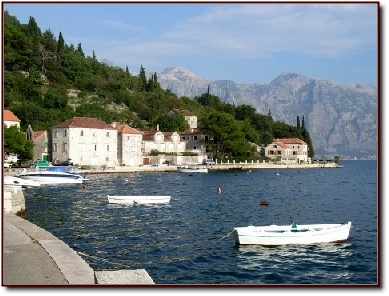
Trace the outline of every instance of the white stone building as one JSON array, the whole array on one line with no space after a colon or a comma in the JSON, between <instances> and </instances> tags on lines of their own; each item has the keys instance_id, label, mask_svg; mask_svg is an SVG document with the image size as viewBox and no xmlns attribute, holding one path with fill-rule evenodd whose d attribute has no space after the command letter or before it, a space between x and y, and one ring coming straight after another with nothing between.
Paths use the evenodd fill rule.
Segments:
<instances>
[{"instance_id":1,"label":"white stone building","mask_svg":"<svg viewBox=\"0 0 389 296\"><path fill-rule=\"evenodd\" d=\"M268 145L265 149L265 156L275 160L278 159L284 162L299 163L308 162L308 145L303 141L297 138L288 138L284 139L274 139L272 143Z\"/></svg>"},{"instance_id":2,"label":"white stone building","mask_svg":"<svg viewBox=\"0 0 389 296\"><path fill-rule=\"evenodd\" d=\"M63 161L69 160L76 165L101 166L113 167L118 164L117 155L117 129L108 124L95 118L75 117L57 125L52 128L52 161L54 164Z\"/></svg>"},{"instance_id":3,"label":"white stone building","mask_svg":"<svg viewBox=\"0 0 389 296\"><path fill-rule=\"evenodd\" d=\"M126 125L117 125L116 127L118 135L118 146L117 150L118 154L118 165L129 166L138 166L143 164L142 160L143 156L142 153L142 149L143 133L137 130Z\"/></svg>"},{"instance_id":4,"label":"white stone building","mask_svg":"<svg viewBox=\"0 0 389 296\"><path fill-rule=\"evenodd\" d=\"M143 144L142 151L144 155L150 153L153 149L163 153L180 153L185 152L186 142L181 140L180 135L176 132L161 132L157 126L157 129L140 129L143 134Z\"/></svg>"}]
</instances>

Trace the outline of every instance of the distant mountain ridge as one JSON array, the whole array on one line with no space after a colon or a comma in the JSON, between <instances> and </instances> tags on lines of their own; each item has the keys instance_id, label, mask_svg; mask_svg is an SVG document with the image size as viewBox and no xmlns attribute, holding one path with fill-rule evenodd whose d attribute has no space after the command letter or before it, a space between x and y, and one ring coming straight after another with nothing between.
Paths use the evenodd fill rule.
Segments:
<instances>
[{"instance_id":1,"label":"distant mountain ridge","mask_svg":"<svg viewBox=\"0 0 389 296\"><path fill-rule=\"evenodd\" d=\"M268 84L240 84L227 80L207 80L182 67L175 67L167 69L161 73L157 74L159 82L162 88L169 89L180 97L187 96L192 98L207 92L209 85L211 94L218 96L223 101L228 103L252 105L259 113L266 114L270 110L274 120L282 121L296 126L297 116L304 116L305 126L309 131L313 142L316 155L339 155L345 157L372 158L377 157L377 138L378 127L377 122L378 92L377 87L370 85L355 84L351 85L343 85L328 80L308 77L293 73L282 73Z\"/></svg>"}]
</instances>

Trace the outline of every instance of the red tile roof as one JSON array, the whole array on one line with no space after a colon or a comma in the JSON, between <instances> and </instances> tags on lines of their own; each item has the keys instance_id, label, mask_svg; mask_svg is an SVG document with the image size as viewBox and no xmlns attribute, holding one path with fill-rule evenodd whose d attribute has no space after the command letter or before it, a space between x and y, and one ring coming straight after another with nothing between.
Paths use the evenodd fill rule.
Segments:
<instances>
[{"instance_id":1,"label":"red tile roof","mask_svg":"<svg viewBox=\"0 0 389 296\"><path fill-rule=\"evenodd\" d=\"M291 148L290 145L294 145L292 144L299 145L307 145L305 142L297 138L286 138L282 139L275 139L274 138L273 143L278 145L283 148Z\"/></svg>"},{"instance_id":2,"label":"red tile roof","mask_svg":"<svg viewBox=\"0 0 389 296\"><path fill-rule=\"evenodd\" d=\"M68 128L73 127L84 128L103 129L107 129L116 130L112 126L100 120L95 118L79 117L73 117L73 118L59 124L53 127L54 128Z\"/></svg>"},{"instance_id":3,"label":"red tile roof","mask_svg":"<svg viewBox=\"0 0 389 296\"><path fill-rule=\"evenodd\" d=\"M20 120L12 111L8 110L3 110L3 121L15 121L20 122Z\"/></svg>"},{"instance_id":4,"label":"red tile roof","mask_svg":"<svg viewBox=\"0 0 389 296\"><path fill-rule=\"evenodd\" d=\"M133 128L126 125L117 125L116 128L118 132L118 133L135 134L141 134L143 133L138 130Z\"/></svg>"},{"instance_id":5,"label":"red tile roof","mask_svg":"<svg viewBox=\"0 0 389 296\"><path fill-rule=\"evenodd\" d=\"M46 131L36 131L38 132L33 132L33 141L35 141L40 137L46 133Z\"/></svg>"}]
</instances>

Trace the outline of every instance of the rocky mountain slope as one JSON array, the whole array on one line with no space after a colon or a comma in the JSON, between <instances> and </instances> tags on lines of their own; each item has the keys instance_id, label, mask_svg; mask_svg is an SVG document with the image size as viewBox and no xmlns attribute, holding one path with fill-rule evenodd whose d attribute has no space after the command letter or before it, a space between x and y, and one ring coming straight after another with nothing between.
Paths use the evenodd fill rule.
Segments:
<instances>
[{"instance_id":1,"label":"rocky mountain slope","mask_svg":"<svg viewBox=\"0 0 389 296\"><path fill-rule=\"evenodd\" d=\"M237 105L246 104L253 106L259 113L266 114L271 111L273 119L295 125L297 116L304 117L306 127L309 131L313 142L316 155L339 155L344 158L350 157L365 158L373 158L377 156L378 122L378 92L377 87L370 85L343 85L327 80L307 77L292 73L284 73L278 76L270 84L237 84L232 81L221 80L211 81L198 76L185 68L175 67L167 69L158 75L158 80L162 87L170 90L180 96L192 97L206 93L209 85L211 94L218 96L223 101Z\"/></svg>"}]
</instances>

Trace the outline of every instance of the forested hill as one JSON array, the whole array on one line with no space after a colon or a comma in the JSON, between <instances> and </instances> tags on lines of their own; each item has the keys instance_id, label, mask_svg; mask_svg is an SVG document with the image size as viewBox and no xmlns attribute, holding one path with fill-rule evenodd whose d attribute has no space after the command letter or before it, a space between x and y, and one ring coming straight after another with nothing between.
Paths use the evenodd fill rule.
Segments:
<instances>
[{"instance_id":1,"label":"forested hill","mask_svg":"<svg viewBox=\"0 0 389 296\"><path fill-rule=\"evenodd\" d=\"M81 43L75 45L66 43L66 37L60 33L56 36L48 29L42 30L32 15L27 24L22 24L5 10L3 21L4 26L4 108L13 111L21 121L22 131L30 124L35 131L42 130L50 131L51 127L74 116L82 116L98 118L108 123L119 122L135 127L155 127L158 123L162 131L182 131L189 128L182 115L171 119L167 113L174 108L189 111L198 116L200 124L210 135L214 135L223 146L223 154L232 157L246 159L253 156L253 147L249 143L268 144L274 138L297 137L306 141L310 147L310 157L314 152L309 133L304 126L304 114L296 114L296 126L273 120L270 109L266 114L260 114L251 105L237 105L222 102L219 97L212 95L208 92L193 98L179 97L171 91L162 89L157 78L157 74L147 75L141 60L139 75L132 75L128 70L113 66L108 62L99 61L97 52L93 52L88 55L83 52Z\"/></svg>"}]
</instances>

